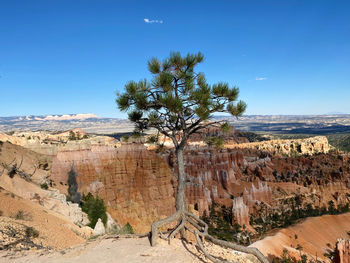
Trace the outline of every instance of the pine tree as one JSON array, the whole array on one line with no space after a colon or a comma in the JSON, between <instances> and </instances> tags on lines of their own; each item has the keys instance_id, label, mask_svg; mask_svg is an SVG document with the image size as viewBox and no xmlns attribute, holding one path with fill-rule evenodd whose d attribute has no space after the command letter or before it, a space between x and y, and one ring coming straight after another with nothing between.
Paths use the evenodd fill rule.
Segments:
<instances>
[{"instance_id":1,"label":"pine tree","mask_svg":"<svg viewBox=\"0 0 350 263\"><path fill-rule=\"evenodd\" d=\"M245 111L247 105L242 101L238 101L239 89L235 87L230 87L228 83L222 82L212 85L208 84L203 73L195 72L195 67L205 59L201 53L185 55L183 58L179 52L172 52L169 57L161 61L155 58L151 59L148 63L148 69L153 76L152 81L142 80L138 82L132 81L126 84L124 94L117 93L116 102L120 111L128 112L129 120L135 124L136 131L141 133L145 130L151 128L155 129L161 134L171 139L174 145L177 162L177 174L178 182L176 200L176 213L165 219L152 223L151 244L155 245L157 240L159 227L176 220L179 224L168 236L169 242L179 231L183 236L185 229L190 231L196 236L197 242L209 259L211 258L204 249L200 236L220 245L228 245L208 235L207 230L207 224L194 215L187 211L185 196L185 187L186 177L184 165L184 150L188 140L192 134L198 133L210 127L220 127L227 130L228 123L224 121L218 121L213 118L213 113L228 113L237 117L241 116ZM262 261L267 262L265 257L257 250L239 246L229 243L232 248L257 255ZM196 227L195 229L184 227L189 223Z\"/></svg>"}]
</instances>

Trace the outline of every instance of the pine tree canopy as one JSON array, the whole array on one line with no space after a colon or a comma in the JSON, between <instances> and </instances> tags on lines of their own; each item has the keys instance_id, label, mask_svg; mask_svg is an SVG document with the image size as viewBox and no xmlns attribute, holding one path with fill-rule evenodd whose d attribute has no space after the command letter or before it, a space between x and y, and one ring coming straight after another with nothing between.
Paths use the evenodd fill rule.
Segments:
<instances>
[{"instance_id":1,"label":"pine tree canopy","mask_svg":"<svg viewBox=\"0 0 350 263\"><path fill-rule=\"evenodd\" d=\"M203 73L199 72L195 72L195 67L205 59L202 53L192 54L187 54L183 58L179 52L172 52L169 57L161 61L153 57L148 63L148 69L153 76L151 82L144 80L137 82L131 81L126 84L124 93L117 93L116 102L120 110L128 113L129 120L135 123L137 132L141 132L149 128L154 128L164 135L172 139L176 147L185 144L190 135L210 126L221 125L222 121L213 121L213 113L228 113L234 116L238 117L242 115L246 109L247 105L242 101L238 101L239 90L236 86L231 87L227 82L221 82L211 85L208 84ZM227 124L223 124L223 128L227 129Z\"/></svg>"}]
</instances>

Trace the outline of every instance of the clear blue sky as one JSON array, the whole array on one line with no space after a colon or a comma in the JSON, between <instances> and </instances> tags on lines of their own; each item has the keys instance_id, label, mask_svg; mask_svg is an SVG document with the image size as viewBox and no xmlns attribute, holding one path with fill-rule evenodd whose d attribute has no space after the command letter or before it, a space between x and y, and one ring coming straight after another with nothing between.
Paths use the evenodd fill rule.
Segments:
<instances>
[{"instance_id":1,"label":"clear blue sky","mask_svg":"<svg viewBox=\"0 0 350 263\"><path fill-rule=\"evenodd\" d=\"M0 116L90 113L108 117L122 117L115 104L115 91L123 89L127 80L137 80L148 77L146 62L152 57L164 58L171 51L179 51L183 54L200 51L207 57L199 70L205 73L210 83L221 80L240 87L242 99L248 103L247 114L322 114L332 112L350 113L350 1L326 0L289 0L193 1L164 1L46 0L0 1Z\"/></svg>"}]
</instances>

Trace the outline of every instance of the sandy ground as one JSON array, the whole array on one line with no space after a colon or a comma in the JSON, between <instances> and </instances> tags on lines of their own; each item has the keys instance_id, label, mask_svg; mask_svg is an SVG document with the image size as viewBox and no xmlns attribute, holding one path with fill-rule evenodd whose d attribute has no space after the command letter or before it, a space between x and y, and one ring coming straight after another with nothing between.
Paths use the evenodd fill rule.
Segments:
<instances>
[{"instance_id":1,"label":"sandy ground","mask_svg":"<svg viewBox=\"0 0 350 263\"><path fill-rule=\"evenodd\" d=\"M51 247L57 249L62 249L79 244L85 243L85 239L75 234L80 230L77 226L67 220L63 216L46 209L38 204L28 200L22 199L4 190L0 190L0 208L3 216L0 216L0 221L4 220L4 221L8 222L12 220L16 223L32 227L39 231L39 237L34 240L35 243ZM23 211L24 217L22 220L15 219L16 214L20 211Z\"/></svg>"},{"instance_id":2,"label":"sandy ground","mask_svg":"<svg viewBox=\"0 0 350 263\"><path fill-rule=\"evenodd\" d=\"M302 246L302 254L307 254L309 259L317 259L316 258L328 261L328 259L322 255L327 251L328 247L327 244L330 244L333 249L338 238L344 238L348 240L349 236L347 233L350 229L350 213L346 213L339 215L326 215L318 217L309 218L299 224L278 231L275 235L267 237L261 240L256 242L251 245L261 250L266 256L270 255L281 256L283 249L287 249L290 255L298 258L300 254L300 251L296 250L298 244Z\"/></svg>"},{"instance_id":3,"label":"sandy ground","mask_svg":"<svg viewBox=\"0 0 350 263\"><path fill-rule=\"evenodd\" d=\"M137 263L141 262L164 263L192 263L209 262L196 250L195 246L183 244L180 240L174 239L170 246L167 242L160 240L157 246L151 248L148 238L127 238L111 239L101 238L96 240L87 242L86 244L77 246L60 252L27 252L23 254L18 254L12 255L4 252L0 252L0 263L27 263L31 262L44 263L93 263L97 262L102 263ZM241 262L247 262L255 263L258 261L252 256L219 248L215 246L209 246L208 250L215 253L215 251L217 256L222 256L229 259Z\"/></svg>"}]
</instances>

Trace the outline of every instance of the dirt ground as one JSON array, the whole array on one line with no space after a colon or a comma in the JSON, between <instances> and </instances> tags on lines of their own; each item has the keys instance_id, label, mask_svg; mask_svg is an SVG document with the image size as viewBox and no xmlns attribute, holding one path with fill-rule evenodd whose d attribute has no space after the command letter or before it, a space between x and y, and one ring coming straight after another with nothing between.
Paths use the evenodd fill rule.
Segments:
<instances>
[{"instance_id":1,"label":"dirt ground","mask_svg":"<svg viewBox=\"0 0 350 263\"><path fill-rule=\"evenodd\" d=\"M163 263L192 263L209 262L204 258L202 254L197 251L194 245L184 245L179 239L174 239L170 245L166 241L160 240L157 246L151 248L148 238L100 238L95 240L89 241L85 244L81 245L57 252L22 252L22 254L17 253L12 255L4 252L0 252L0 263L27 263L31 262L42 263L112 263L138 263L142 262ZM213 245L207 248L208 250L220 257L224 257L233 261L257 263L258 261L252 256L219 248Z\"/></svg>"},{"instance_id":2,"label":"dirt ground","mask_svg":"<svg viewBox=\"0 0 350 263\"><path fill-rule=\"evenodd\" d=\"M350 213L344 213L346 214L334 215L324 215L324 216L308 218L302 222L293 226L280 230L272 236L269 236L250 245L256 247L267 256L271 255L278 256L282 256L283 249L287 249L289 255L298 258L300 255L300 251L296 249L299 244L302 248L301 253L307 255L309 259L321 259L325 261L329 261L324 255L329 248L329 244L333 250L338 238L348 239L350 237L347 233L350 229Z\"/></svg>"},{"instance_id":3,"label":"dirt ground","mask_svg":"<svg viewBox=\"0 0 350 263\"><path fill-rule=\"evenodd\" d=\"M85 239L78 235L79 228L75 225L67 220L63 216L46 209L40 205L28 200L22 199L4 190L0 190L0 208L2 216L0 216L0 231L4 224L16 226L17 225L32 227L39 232L38 237L33 239L34 242L45 247L48 246L57 249L64 249L75 245L84 243ZM21 212L21 216L17 215ZM0 245L1 243L5 240L1 240Z\"/></svg>"}]
</instances>

